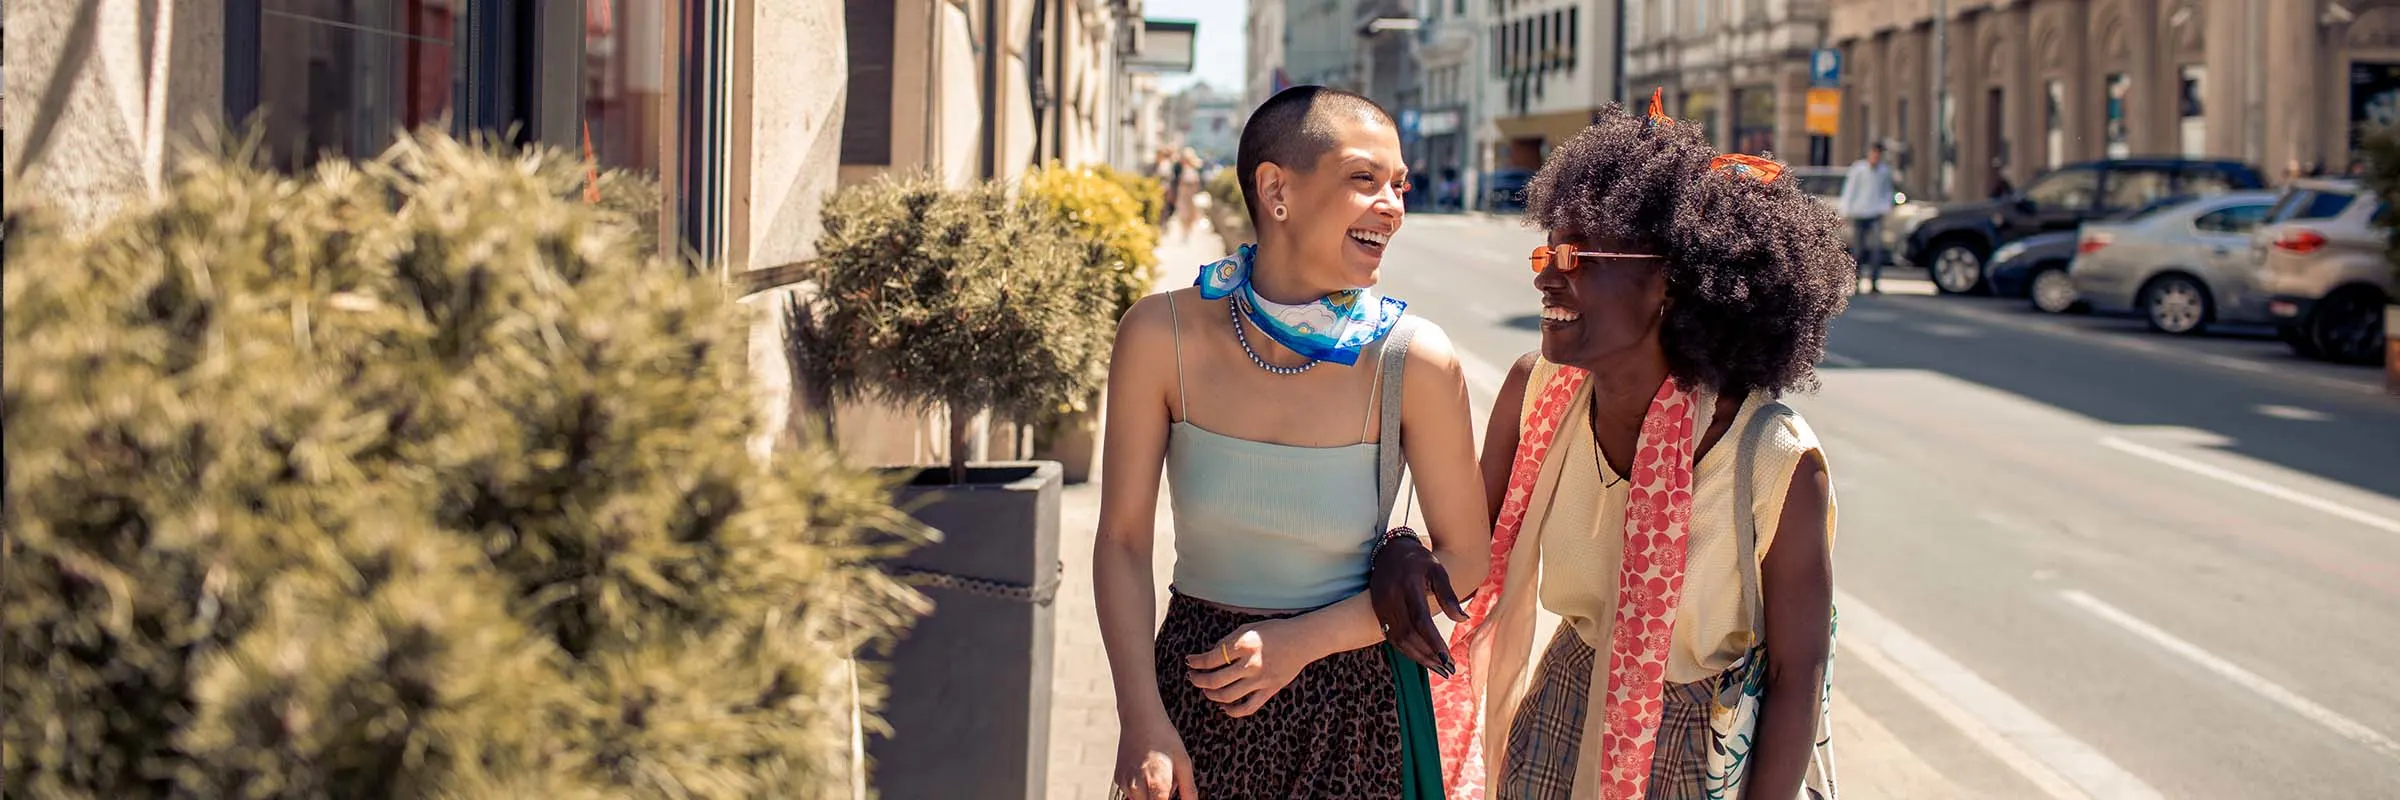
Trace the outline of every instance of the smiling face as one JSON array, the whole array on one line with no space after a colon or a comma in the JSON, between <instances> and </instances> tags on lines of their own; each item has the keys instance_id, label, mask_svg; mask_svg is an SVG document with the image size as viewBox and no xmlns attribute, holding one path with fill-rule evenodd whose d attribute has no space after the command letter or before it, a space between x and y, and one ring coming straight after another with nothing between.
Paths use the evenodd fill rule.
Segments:
<instances>
[{"instance_id":1,"label":"smiling face","mask_svg":"<svg viewBox=\"0 0 2400 800\"><path fill-rule=\"evenodd\" d=\"M1652 255L1626 241L1578 241L1553 230L1548 245L1571 245L1579 251L1625 255L1584 256L1568 261L1553 258L1533 279L1542 299L1541 353L1550 362L1586 368L1645 348L1660 349L1658 337L1666 293L1664 259L1627 256Z\"/></svg>"},{"instance_id":2,"label":"smiling face","mask_svg":"<svg viewBox=\"0 0 2400 800\"><path fill-rule=\"evenodd\" d=\"M1392 236L1400 229L1404 214L1402 195L1409 179L1395 128L1365 115L1347 114L1330 122L1336 141L1308 170L1291 170L1272 163L1260 165L1256 181L1268 210L1280 205L1289 211L1285 221L1261 220L1262 227L1275 226L1294 249L1295 265L1305 272L1307 283L1326 292L1372 286L1378 281L1381 261Z\"/></svg>"}]
</instances>

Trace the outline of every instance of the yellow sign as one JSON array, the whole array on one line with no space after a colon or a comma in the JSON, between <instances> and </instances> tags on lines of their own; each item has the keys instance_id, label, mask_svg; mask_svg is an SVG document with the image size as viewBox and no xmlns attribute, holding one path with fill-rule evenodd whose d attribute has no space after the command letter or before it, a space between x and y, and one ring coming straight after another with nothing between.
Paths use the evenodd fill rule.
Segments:
<instances>
[{"instance_id":1,"label":"yellow sign","mask_svg":"<svg viewBox=\"0 0 2400 800\"><path fill-rule=\"evenodd\" d=\"M1830 136L1838 133L1841 99L1841 90L1832 88L1809 88L1807 92L1805 104L1805 127L1808 134Z\"/></svg>"}]
</instances>

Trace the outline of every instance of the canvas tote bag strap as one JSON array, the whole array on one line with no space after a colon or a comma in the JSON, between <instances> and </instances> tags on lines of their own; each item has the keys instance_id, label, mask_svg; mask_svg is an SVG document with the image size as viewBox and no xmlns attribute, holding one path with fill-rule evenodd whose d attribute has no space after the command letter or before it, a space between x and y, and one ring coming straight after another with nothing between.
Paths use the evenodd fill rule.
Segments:
<instances>
[{"instance_id":1,"label":"canvas tote bag strap","mask_svg":"<svg viewBox=\"0 0 2400 800\"><path fill-rule=\"evenodd\" d=\"M1769 401L1758 407L1737 443L1736 479L1735 486L1737 552L1745 555L1740 564L1742 606L1750 616L1750 632L1754 640L1765 627L1757 547L1758 533L1754 510L1755 490L1755 467L1759 450L1772 425L1795 412L1779 401Z\"/></svg>"},{"instance_id":2,"label":"canvas tote bag strap","mask_svg":"<svg viewBox=\"0 0 2400 800\"><path fill-rule=\"evenodd\" d=\"M1379 361L1378 389L1380 424L1378 438L1379 513L1377 518L1380 525L1390 525L1390 515L1398 501L1406 467L1401 439L1402 383L1407 353L1420 319L1405 315L1386 335Z\"/></svg>"}]
</instances>

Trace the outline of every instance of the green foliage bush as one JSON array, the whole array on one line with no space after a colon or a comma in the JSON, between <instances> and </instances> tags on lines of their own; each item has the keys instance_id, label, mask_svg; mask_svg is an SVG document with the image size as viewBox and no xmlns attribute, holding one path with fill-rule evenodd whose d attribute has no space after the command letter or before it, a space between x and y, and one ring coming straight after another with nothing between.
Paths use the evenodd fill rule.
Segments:
<instances>
[{"instance_id":1,"label":"green foliage bush","mask_svg":"<svg viewBox=\"0 0 2400 800\"><path fill-rule=\"evenodd\" d=\"M2361 182L2378 194L2388 208L2400 208L2400 125L2366 124L2362 142L2362 153L2366 166ZM2392 281L2395 286L2400 286L2400 225L2391 225L2392 219L2383 220L2389 240L2386 257L2393 265Z\"/></svg>"},{"instance_id":2,"label":"green foliage bush","mask_svg":"<svg viewBox=\"0 0 2400 800\"><path fill-rule=\"evenodd\" d=\"M1166 198L1164 183L1158 178L1116 169L1105 165L1096 165L1088 168L1100 176L1118 185L1139 203L1141 218L1155 229L1163 220Z\"/></svg>"},{"instance_id":3,"label":"green foliage bush","mask_svg":"<svg viewBox=\"0 0 2400 800\"><path fill-rule=\"evenodd\" d=\"M59 230L49 211L12 194L5 262L6 527L16 549L0 574L0 790L24 798L779 798L845 795L855 690L871 710L881 701L877 675L852 675L848 656L886 644L922 607L922 598L871 567L922 532L888 504L888 487L812 445L754 459L744 318L719 285L643 250L622 215L581 203L581 168L564 152L508 154L432 136L406 141L371 163L330 162L299 178L261 173L236 160L187 165L161 194L82 236Z\"/></svg>"},{"instance_id":4,"label":"green foliage bush","mask_svg":"<svg viewBox=\"0 0 2400 800\"><path fill-rule=\"evenodd\" d=\"M1118 319L1153 288L1157 279L1158 229L1143 215L1142 205L1120 185L1091 168L1073 169L1055 165L1032 172L1025 180L1023 187L1026 197L1050 209L1086 242L1103 247L1115 294L1110 320Z\"/></svg>"},{"instance_id":5,"label":"green foliage bush","mask_svg":"<svg viewBox=\"0 0 2400 800\"><path fill-rule=\"evenodd\" d=\"M807 333L794 339L834 398L868 397L912 408L946 407L950 416L951 481L965 480L967 419L986 408L1027 421L1087 394L1104 379L1114 318L1106 316L1117 300L1108 247L1084 239L1041 202L1011 196L1006 186L992 183L954 190L926 176L907 175L840 189L828 200L812 278L820 290Z\"/></svg>"},{"instance_id":6,"label":"green foliage bush","mask_svg":"<svg viewBox=\"0 0 2400 800\"><path fill-rule=\"evenodd\" d=\"M1212 200L1211 223L1226 237L1229 250L1235 243L1255 241L1255 235L1238 179L1238 169L1227 168L1218 170L1203 187Z\"/></svg>"}]
</instances>

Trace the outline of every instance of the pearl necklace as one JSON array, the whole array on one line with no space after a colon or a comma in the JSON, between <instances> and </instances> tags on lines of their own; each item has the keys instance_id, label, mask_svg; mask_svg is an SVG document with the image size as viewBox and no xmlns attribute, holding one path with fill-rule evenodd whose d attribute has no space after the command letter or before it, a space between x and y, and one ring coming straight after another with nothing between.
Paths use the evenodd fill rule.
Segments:
<instances>
[{"instance_id":1,"label":"pearl necklace","mask_svg":"<svg viewBox=\"0 0 2400 800\"><path fill-rule=\"evenodd\" d=\"M1317 359L1310 359L1307 363L1294 367L1278 366L1263 359L1253 348L1247 339L1246 332L1240 309L1240 298L1228 298L1227 306L1234 330L1240 345L1250 360L1259 367L1273 374L1289 376L1303 373L1311 369L1319 363Z\"/></svg>"}]
</instances>

